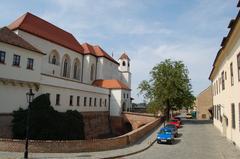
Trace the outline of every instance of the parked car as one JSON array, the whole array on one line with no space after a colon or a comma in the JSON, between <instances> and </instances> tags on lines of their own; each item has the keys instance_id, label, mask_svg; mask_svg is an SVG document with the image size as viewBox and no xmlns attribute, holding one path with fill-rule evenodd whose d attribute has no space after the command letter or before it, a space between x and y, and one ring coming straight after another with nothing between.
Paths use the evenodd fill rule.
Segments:
<instances>
[{"instance_id":1,"label":"parked car","mask_svg":"<svg viewBox=\"0 0 240 159\"><path fill-rule=\"evenodd\" d=\"M172 119L178 120L180 122L180 126L182 123L181 117L175 117Z\"/></svg>"},{"instance_id":2,"label":"parked car","mask_svg":"<svg viewBox=\"0 0 240 159\"><path fill-rule=\"evenodd\" d=\"M192 119L192 114L191 113L187 113L186 115L186 119Z\"/></svg>"},{"instance_id":3,"label":"parked car","mask_svg":"<svg viewBox=\"0 0 240 159\"><path fill-rule=\"evenodd\" d=\"M177 120L172 119L167 123L170 124L176 125L177 128L180 128L180 122Z\"/></svg>"},{"instance_id":4,"label":"parked car","mask_svg":"<svg viewBox=\"0 0 240 159\"><path fill-rule=\"evenodd\" d=\"M157 135L157 143L168 143L172 144L174 141L174 135L172 129L168 128L161 128Z\"/></svg>"},{"instance_id":5,"label":"parked car","mask_svg":"<svg viewBox=\"0 0 240 159\"><path fill-rule=\"evenodd\" d=\"M172 124L168 124L163 128L167 128L172 129L174 136L175 137L179 136L178 135L178 130L176 126L177 125Z\"/></svg>"}]
</instances>

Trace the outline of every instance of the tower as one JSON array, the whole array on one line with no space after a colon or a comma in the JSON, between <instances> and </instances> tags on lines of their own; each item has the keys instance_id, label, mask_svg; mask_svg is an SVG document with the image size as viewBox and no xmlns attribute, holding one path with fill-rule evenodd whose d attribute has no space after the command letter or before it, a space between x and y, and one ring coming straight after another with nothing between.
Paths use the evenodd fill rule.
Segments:
<instances>
[{"instance_id":1,"label":"tower","mask_svg":"<svg viewBox=\"0 0 240 159\"><path fill-rule=\"evenodd\" d=\"M130 89L131 87L131 79L130 64L130 59L126 53L124 52L121 56L118 61L119 62L119 66L118 68L122 75L121 74L121 79Z\"/></svg>"}]
</instances>

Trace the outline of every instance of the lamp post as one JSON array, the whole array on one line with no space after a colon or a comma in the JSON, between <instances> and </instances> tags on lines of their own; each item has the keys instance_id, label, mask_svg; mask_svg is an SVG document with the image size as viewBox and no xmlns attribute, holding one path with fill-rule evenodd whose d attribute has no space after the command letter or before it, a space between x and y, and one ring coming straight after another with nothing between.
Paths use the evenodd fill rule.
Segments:
<instances>
[{"instance_id":1,"label":"lamp post","mask_svg":"<svg viewBox=\"0 0 240 159\"><path fill-rule=\"evenodd\" d=\"M30 89L29 92L26 93L27 103L29 103L28 107L27 116L26 128L26 132L25 147L24 158L27 159L28 159L28 146L29 134L29 130L30 114L30 106L32 102L34 97L34 92L33 94L32 89Z\"/></svg>"}]
</instances>

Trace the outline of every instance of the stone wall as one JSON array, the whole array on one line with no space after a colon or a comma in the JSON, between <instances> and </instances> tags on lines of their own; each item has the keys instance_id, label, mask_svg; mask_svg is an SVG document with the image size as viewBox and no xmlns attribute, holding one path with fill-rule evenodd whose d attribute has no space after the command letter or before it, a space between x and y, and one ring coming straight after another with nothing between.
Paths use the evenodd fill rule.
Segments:
<instances>
[{"instance_id":1,"label":"stone wall","mask_svg":"<svg viewBox=\"0 0 240 159\"><path fill-rule=\"evenodd\" d=\"M85 138L88 139L90 139L98 137L98 136L103 134L107 134L110 132L109 127L109 121L108 116L109 118L109 112L82 112L84 123ZM11 114L0 114L0 138L12 138L11 123L11 122L13 118Z\"/></svg>"},{"instance_id":2,"label":"stone wall","mask_svg":"<svg viewBox=\"0 0 240 159\"><path fill-rule=\"evenodd\" d=\"M138 140L144 136L154 128L161 123L161 119L155 119L155 120L145 125L140 128L133 131L124 135L118 137L105 139L84 140L62 141L30 141L29 144L29 152L35 152L56 153L68 153L72 152L73 153L91 151L109 150L114 149L125 147L136 142ZM24 146L25 142L26 141L22 140L0 139L0 151L21 152L25 151L24 150Z\"/></svg>"},{"instance_id":3,"label":"stone wall","mask_svg":"<svg viewBox=\"0 0 240 159\"><path fill-rule=\"evenodd\" d=\"M11 127L12 129L11 124L12 126L11 122L13 118L11 114L0 114L0 138L11 138L12 136L12 132Z\"/></svg>"},{"instance_id":4,"label":"stone wall","mask_svg":"<svg viewBox=\"0 0 240 159\"><path fill-rule=\"evenodd\" d=\"M109 112L82 112L83 117L85 126L84 125L85 137L86 139L90 139L98 137L99 135L108 134L110 132L109 125Z\"/></svg>"}]
</instances>

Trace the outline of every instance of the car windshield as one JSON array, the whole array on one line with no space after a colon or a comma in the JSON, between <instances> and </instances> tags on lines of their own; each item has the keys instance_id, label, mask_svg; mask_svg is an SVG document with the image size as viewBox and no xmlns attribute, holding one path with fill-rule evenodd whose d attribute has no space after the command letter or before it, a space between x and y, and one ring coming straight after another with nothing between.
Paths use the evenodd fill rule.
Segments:
<instances>
[{"instance_id":1,"label":"car windshield","mask_svg":"<svg viewBox=\"0 0 240 159\"><path fill-rule=\"evenodd\" d=\"M163 134L172 134L170 130L160 130L160 132L158 133Z\"/></svg>"}]
</instances>

